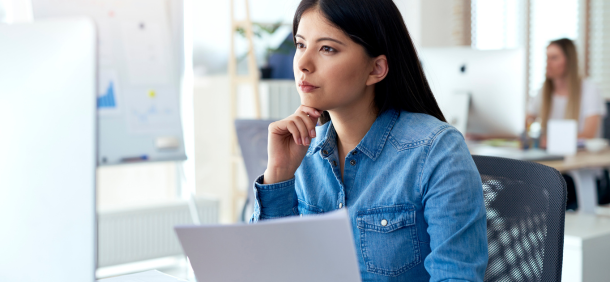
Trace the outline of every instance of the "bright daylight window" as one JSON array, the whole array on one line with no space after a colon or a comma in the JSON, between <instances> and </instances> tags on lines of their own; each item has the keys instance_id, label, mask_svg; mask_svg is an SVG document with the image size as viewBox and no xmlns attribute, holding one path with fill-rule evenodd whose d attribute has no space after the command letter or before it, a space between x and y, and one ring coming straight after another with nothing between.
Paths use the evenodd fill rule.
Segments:
<instances>
[{"instance_id":1,"label":"bright daylight window","mask_svg":"<svg viewBox=\"0 0 610 282\"><path fill-rule=\"evenodd\" d=\"M562 38L568 38L573 40L577 40L579 35L579 0L532 0L530 10L530 34L529 38L530 42L529 79L529 92L530 96L535 96L544 83L546 64L546 48L551 40ZM586 50L578 50L578 52L583 52Z\"/></svg>"},{"instance_id":2,"label":"bright daylight window","mask_svg":"<svg viewBox=\"0 0 610 282\"><path fill-rule=\"evenodd\" d=\"M499 0L495 1L483 0L472 0L472 47L478 49L486 50L491 49L500 49L517 48L522 46L524 30L523 24L525 23L524 12L524 0Z\"/></svg>"},{"instance_id":3,"label":"bright daylight window","mask_svg":"<svg viewBox=\"0 0 610 282\"><path fill-rule=\"evenodd\" d=\"M8 19L7 13L5 8L4 3L3 1L0 1L0 23L6 23Z\"/></svg>"},{"instance_id":4,"label":"bright daylight window","mask_svg":"<svg viewBox=\"0 0 610 282\"><path fill-rule=\"evenodd\" d=\"M528 91L530 96L536 95L544 80L546 60L546 47L550 41L564 37L577 40L579 33L579 0L529 0L530 20L529 27L529 49L530 55L528 64L529 72L529 87ZM506 49L523 47L525 43L526 30L525 25L527 21L526 14L527 0L472 0L472 47L478 49Z\"/></svg>"}]
</instances>

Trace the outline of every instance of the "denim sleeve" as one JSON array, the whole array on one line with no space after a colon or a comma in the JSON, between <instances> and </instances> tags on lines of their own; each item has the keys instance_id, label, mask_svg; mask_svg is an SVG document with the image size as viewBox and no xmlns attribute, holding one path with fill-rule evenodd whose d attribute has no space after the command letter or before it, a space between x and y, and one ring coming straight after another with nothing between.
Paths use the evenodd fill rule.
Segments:
<instances>
[{"instance_id":1,"label":"denim sleeve","mask_svg":"<svg viewBox=\"0 0 610 282\"><path fill-rule=\"evenodd\" d=\"M255 199L254 204L254 211L249 223L254 223L262 220L290 216L298 214L297 210L298 200L295 188L295 178L285 181L273 184L263 184L263 174L257 178L254 184L254 195Z\"/></svg>"},{"instance_id":2,"label":"denim sleeve","mask_svg":"<svg viewBox=\"0 0 610 282\"><path fill-rule=\"evenodd\" d=\"M424 261L424 266L431 276L430 281L483 281L488 259L488 251L486 229L486 211L484 203L482 185L480 176L461 133L452 127L448 127L436 135L431 146L424 164L421 179L421 190L424 209L424 217L428 225L427 231L430 237L431 252Z\"/></svg>"}]
</instances>

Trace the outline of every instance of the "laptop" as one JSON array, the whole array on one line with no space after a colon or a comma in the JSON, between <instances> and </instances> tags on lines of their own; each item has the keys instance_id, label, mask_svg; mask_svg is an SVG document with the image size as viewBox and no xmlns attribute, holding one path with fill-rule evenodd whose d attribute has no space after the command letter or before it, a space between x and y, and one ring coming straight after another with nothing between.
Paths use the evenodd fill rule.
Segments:
<instances>
[{"instance_id":1,"label":"laptop","mask_svg":"<svg viewBox=\"0 0 610 282\"><path fill-rule=\"evenodd\" d=\"M280 282L290 281L295 282L312 282L361 281L349 217L345 208L337 211L319 215L304 217L294 217L264 221L254 224L196 226L176 226L175 230L185 253L189 259L198 281L251 281Z\"/></svg>"}]
</instances>

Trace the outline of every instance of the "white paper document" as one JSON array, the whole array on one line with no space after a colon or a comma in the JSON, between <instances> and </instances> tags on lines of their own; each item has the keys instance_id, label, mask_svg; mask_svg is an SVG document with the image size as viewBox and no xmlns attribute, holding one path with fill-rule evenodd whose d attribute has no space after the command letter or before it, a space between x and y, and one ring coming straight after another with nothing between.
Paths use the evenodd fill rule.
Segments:
<instances>
[{"instance_id":1,"label":"white paper document","mask_svg":"<svg viewBox=\"0 0 610 282\"><path fill-rule=\"evenodd\" d=\"M134 274L133 274L110 278L98 280L96 281L100 282L187 282L186 280L182 280L155 270L148 271Z\"/></svg>"},{"instance_id":2,"label":"white paper document","mask_svg":"<svg viewBox=\"0 0 610 282\"><path fill-rule=\"evenodd\" d=\"M361 281L349 216L344 208L340 210L320 215L301 217L294 217L263 221L253 224L202 226L180 226L175 228L185 253L189 258L198 281L261 281L270 282L279 281L306 282L315 281L320 282L329 281Z\"/></svg>"},{"instance_id":3,"label":"white paper document","mask_svg":"<svg viewBox=\"0 0 610 282\"><path fill-rule=\"evenodd\" d=\"M547 130L547 152L551 154L562 155L574 155L577 151L577 142L578 128L577 121L573 120L554 120L552 119L548 121Z\"/></svg>"}]
</instances>

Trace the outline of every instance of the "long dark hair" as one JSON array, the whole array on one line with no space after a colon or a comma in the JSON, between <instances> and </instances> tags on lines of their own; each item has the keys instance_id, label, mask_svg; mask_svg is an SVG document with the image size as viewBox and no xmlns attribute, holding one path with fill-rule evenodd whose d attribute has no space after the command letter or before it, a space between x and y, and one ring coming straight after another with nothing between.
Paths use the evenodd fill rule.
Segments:
<instances>
[{"instance_id":1,"label":"long dark hair","mask_svg":"<svg viewBox=\"0 0 610 282\"><path fill-rule=\"evenodd\" d=\"M310 9L317 9L334 25L343 31L355 42L363 46L370 57L376 57L383 54L387 57L389 69L387 76L375 85L375 93L374 102L379 114L389 109L404 110L417 113L423 113L433 116L442 121L446 120L435 99L424 73L414 46L400 12L392 0L302 0L297 9L293 21L293 35L297 34L298 27L302 14ZM323 124L331 118L326 111L320 120Z\"/></svg>"}]
</instances>

